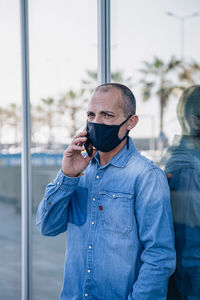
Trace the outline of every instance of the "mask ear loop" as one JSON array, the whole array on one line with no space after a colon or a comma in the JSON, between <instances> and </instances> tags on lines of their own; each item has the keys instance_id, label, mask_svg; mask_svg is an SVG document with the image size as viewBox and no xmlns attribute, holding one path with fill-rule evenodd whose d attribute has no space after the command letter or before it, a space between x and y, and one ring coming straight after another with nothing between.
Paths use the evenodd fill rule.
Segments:
<instances>
[{"instance_id":1,"label":"mask ear loop","mask_svg":"<svg viewBox=\"0 0 200 300\"><path fill-rule=\"evenodd\" d=\"M127 151L129 148L129 136L127 134Z\"/></svg>"},{"instance_id":2,"label":"mask ear loop","mask_svg":"<svg viewBox=\"0 0 200 300\"><path fill-rule=\"evenodd\" d=\"M123 139L126 137L127 137L127 144L126 142L127 146L127 151L129 148L129 138L128 134L129 134L129 129L127 134L126 134ZM127 122L127 120L133 115L129 115L125 121L120 124L120 126L121 126Z\"/></svg>"}]
</instances>

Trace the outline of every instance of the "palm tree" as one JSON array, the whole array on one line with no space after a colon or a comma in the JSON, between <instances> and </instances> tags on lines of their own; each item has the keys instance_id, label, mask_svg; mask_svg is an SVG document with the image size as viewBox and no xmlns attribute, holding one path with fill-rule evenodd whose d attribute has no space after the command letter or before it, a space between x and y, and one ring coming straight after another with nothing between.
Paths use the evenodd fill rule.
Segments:
<instances>
[{"instance_id":1,"label":"palm tree","mask_svg":"<svg viewBox=\"0 0 200 300\"><path fill-rule=\"evenodd\" d=\"M55 110L56 112L55 105L55 99L51 97L47 97L49 98L43 98L41 99L42 103L42 109L39 105L38 110L39 108L40 112L44 114L43 120L47 122L46 123L48 126L49 133L48 140L48 147L51 147L53 137L52 133L53 125L53 121Z\"/></svg>"},{"instance_id":2,"label":"palm tree","mask_svg":"<svg viewBox=\"0 0 200 300\"><path fill-rule=\"evenodd\" d=\"M84 99L84 89L77 90L77 91L70 89L70 90L66 92L64 96L59 100L58 105L58 111L61 115L68 114L70 118L69 135L71 139L73 138L80 126L80 121L79 123L77 117L79 113L83 108L85 103L86 103L86 99Z\"/></svg>"},{"instance_id":3,"label":"palm tree","mask_svg":"<svg viewBox=\"0 0 200 300\"><path fill-rule=\"evenodd\" d=\"M8 108L7 111L8 124L12 127L13 127L15 132L14 136L15 136L14 144L17 146L18 143L19 145L19 137L21 122L21 107L18 105L14 103L11 103Z\"/></svg>"},{"instance_id":4,"label":"palm tree","mask_svg":"<svg viewBox=\"0 0 200 300\"><path fill-rule=\"evenodd\" d=\"M163 134L163 116L165 107L166 107L170 97L170 95L174 93L177 94L177 90L185 88L177 84L174 84L172 80L174 75L174 72L178 70L181 65L181 61L175 58L176 57L171 57L169 61L165 62L161 59L155 56L151 62L143 61L143 68L139 70L143 75L143 79L139 82L142 84L142 96L144 101L150 100L153 94L157 96L159 100L160 108L160 134ZM169 75L171 75L171 80L169 76Z\"/></svg>"},{"instance_id":5,"label":"palm tree","mask_svg":"<svg viewBox=\"0 0 200 300\"><path fill-rule=\"evenodd\" d=\"M46 112L44 107L40 105L31 105L31 133L32 141L33 143L37 143L37 134L40 129L41 131L41 127L46 124Z\"/></svg>"},{"instance_id":6,"label":"palm tree","mask_svg":"<svg viewBox=\"0 0 200 300\"><path fill-rule=\"evenodd\" d=\"M5 125L7 118L7 112L5 108L1 107L0 108L0 149L2 146L2 137L3 129Z\"/></svg>"},{"instance_id":7,"label":"palm tree","mask_svg":"<svg viewBox=\"0 0 200 300\"><path fill-rule=\"evenodd\" d=\"M200 80L200 63L199 65L196 61L193 61L189 62L184 62L184 65L183 63L181 71L179 74L179 80L185 83L186 87L191 86L189 85L199 84Z\"/></svg>"},{"instance_id":8,"label":"palm tree","mask_svg":"<svg viewBox=\"0 0 200 300\"><path fill-rule=\"evenodd\" d=\"M93 91L98 84L97 77L97 71L87 70L86 71L86 78L82 80L82 84L83 84L85 90L89 90L90 94ZM132 86L131 79L131 77L129 77L125 78L122 70L117 70L119 71L112 72L111 75L111 82L122 83L123 85L123 83L129 86L130 87Z\"/></svg>"}]
</instances>

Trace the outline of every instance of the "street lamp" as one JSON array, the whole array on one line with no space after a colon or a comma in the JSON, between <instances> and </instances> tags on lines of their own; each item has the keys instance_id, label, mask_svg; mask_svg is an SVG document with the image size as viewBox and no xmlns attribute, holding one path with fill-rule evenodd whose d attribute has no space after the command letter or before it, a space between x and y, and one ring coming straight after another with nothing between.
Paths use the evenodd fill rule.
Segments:
<instances>
[{"instance_id":1,"label":"street lamp","mask_svg":"<svg viewBox=\"0 0 200 300\"><path fill-rule=\"evenodd\" d=\"M199 12L195 12L192 14L187 15L183 16L180 16L175 14L171 12L167 12L167 15L170 16L174 17L180 20L180 50L181 58L184 59L184 49L185 51L184 46L185 46L184 43L184 39L185 31L184 24L186 20L194 17L200 16L200 13Z\"/></svg>"}]
</instances>

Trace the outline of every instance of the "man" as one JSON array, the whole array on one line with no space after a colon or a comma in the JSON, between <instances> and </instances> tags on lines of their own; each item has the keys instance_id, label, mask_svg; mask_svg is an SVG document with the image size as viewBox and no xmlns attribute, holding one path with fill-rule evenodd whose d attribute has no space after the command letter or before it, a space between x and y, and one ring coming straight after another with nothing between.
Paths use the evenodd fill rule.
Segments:
<instances>
[{"instance_id":1,"label":"man","mask_svg":"<svg viewBox=\"0 0 200 300\"><path fill-rule=\"evenodd\" d=\"M168 278L175 269L175 256L172 217L167 180L163 172L150 161L142 156L135 148L133 142L128 136L128 132L137 125L138 118L135 112L135 99L130 89L123 85L111 83L97 87L89 103L87 129L76 136L63 155L62 169L53 183L48 185L43 199L38 209L37 224L43 235L56 235L67 230L67 247L64 283L60 300L78 300L82 299L99 300L166 300ZM84 150L84 142L92 144L97 149L88 155L84 156L80 153Z\"/></svg>"},{"instance_id":2,"label":"man","mask_svg":"<svg viewBox=\"0 0 200 300\"><path fill-rule=\"evenodd\" d=\"M160 163L167 173L171 194L171 199L175 232L175 244L177 256L177 262L176 271L169 281L168 300L175 300L183 299L188 300L200 300L200 85L195 85L186 89L182 94L179 100L177 108L177 116L182 130L182 134L179 141L170 146L165 156Z\"/></svg>"}]
</instances>

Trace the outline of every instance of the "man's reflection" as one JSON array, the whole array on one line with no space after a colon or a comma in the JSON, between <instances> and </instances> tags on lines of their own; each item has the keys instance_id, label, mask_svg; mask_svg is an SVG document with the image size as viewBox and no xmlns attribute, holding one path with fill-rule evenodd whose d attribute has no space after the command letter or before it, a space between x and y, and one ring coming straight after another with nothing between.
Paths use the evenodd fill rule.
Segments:
<instances>
[{"instance_id":1,"label":"man's reflection","mask_svg":"<svg viewBox=\"0 0 200 300\"><path fill-rule=\"evenodd\" d=\"M177 116L182 129L182 134L178 142L169 148L165 156L161 161L161 166L163 166L167 175L171 192L171 200L173 212L175 233L175 239L177 255L177 266L176 271L169 281L168 300L180 299L189 300L200 300L200 85L194 85L185 90L179 100L177 108Z\"/></svg>"}]
</instances>

